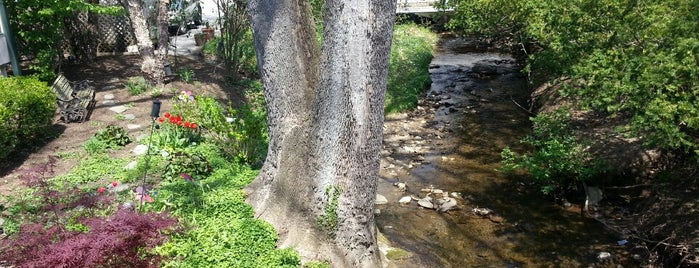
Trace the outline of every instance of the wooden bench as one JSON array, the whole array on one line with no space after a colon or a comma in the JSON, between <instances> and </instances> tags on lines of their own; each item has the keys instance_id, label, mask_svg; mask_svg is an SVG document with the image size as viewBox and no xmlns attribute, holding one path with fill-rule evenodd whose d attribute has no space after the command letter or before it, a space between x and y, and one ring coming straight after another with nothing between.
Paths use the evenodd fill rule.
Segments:
<instances>
[{"instance_id":1,"label":"wooden bench","mask_svg":"<svg viewBox=\"0 0 699 268\"><path fill-rule=\"evenodd\" d=\"M95 89L88 83L91 81L85 80L78 82L70 82L63 74L59 74L52 87L53 92L57 95L57 103L60 110L61 120L66 123L77 122L83 122L89 117L89 111L94 107Z\"/></svg>"}]
</instances>

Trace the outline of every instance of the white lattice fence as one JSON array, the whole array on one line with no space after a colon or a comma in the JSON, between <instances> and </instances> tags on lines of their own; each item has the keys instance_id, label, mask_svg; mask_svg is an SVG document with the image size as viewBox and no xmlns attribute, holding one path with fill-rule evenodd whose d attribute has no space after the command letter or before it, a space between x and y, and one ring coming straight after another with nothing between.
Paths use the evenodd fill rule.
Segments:
<instances>
[{"instance_id":1,"label":"white lattice fence","mask_svg":"<svg viewBox=\"0 0 699 268\"><path fill-rule=\"evenodd\" d=\"M66 38L63 42L62 47L65 54L76 55L93 55L99 53L117 53L126 52L126 47L137 43L131 29L129 17L125 15L117 16L94 14L89 14L86 12L79 12L76 16L72 24L69 24L65 34ZM99 4L111 6L121 5L120 0L101 0Z\"/></svg>"},{"instance_id":2,"label":"white lattice fence","mask_svg":"<svg viewBox=\"0 0 699 268\"><path fill-rule=\"evenodd\" d=\"M98 15L98 42L97 51L101 53L120 52L125 52L127 46L137 44L131 27L129 18L126 16L120 16ZM99 4L106 5L121 5L120 0L101 0Z\"/></svg>"}]
</instances>

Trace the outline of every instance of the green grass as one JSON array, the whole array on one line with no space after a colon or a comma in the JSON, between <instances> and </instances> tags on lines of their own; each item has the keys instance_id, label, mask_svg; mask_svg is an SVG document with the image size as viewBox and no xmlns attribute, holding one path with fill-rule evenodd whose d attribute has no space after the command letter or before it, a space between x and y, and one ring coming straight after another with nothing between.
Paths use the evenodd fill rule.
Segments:
<instances>
[{"instance_id":1,"label":"green grass","mask_svg":"<svg viewBox=\"0 0 699 268\"><path fill-rule=\"evenodd\" d=\"M434 48L438 38L436 34L432 32L428 29L414 24L399 24L395 26L392 45L388 77L385 110L388 113L400 112L416 108L418 99L429 86L431 82L428 70Z\"/></svg>"}]
</instances>

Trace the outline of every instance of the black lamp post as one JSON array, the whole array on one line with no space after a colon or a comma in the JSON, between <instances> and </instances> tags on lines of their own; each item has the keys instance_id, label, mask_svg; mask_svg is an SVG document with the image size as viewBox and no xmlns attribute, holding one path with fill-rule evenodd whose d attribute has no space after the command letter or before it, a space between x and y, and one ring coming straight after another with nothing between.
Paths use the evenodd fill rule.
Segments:
<instances>
[{"instance_id":1,"label":"black lamp post","mask_svg":"<svg viewBox=\"0 0 699 268\"><path fill-rule=\"evenodd\" d=\"M147 172L149 167L150 153L155 125L155 121L159 116L161 105L161 101L157 99L153 101L150 117L151 115L151 127L149 140L146 153L144 173L142 180L141 188L140 201L140 208L144 207L143 206L143 201L147 193L146 182Z\"/></svg>"}]
</instances>

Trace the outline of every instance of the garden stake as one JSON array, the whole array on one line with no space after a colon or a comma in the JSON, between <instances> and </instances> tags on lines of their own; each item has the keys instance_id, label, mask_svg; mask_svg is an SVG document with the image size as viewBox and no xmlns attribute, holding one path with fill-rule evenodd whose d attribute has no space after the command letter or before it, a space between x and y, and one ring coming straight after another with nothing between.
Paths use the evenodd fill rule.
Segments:
<instances>
[{"instance_id":1,"label":"garden stake","mask_svg":"<svg viewBox=\"0 0 699 268\"><path fill-rule=\"evenodd\" d=\"M150 136L147 149L145 163L144 174L142 179L140 199L140 203L139 210L142 211L144 198L147 192L145 184L146 182L147 173L149 166L150 152L152 144L152 137L154 132L155 126L155 120L159 117L159 113L161 104L160 100L154 100L152 104L151 117L151 123Z\"/></svg>"}]
</instances>

